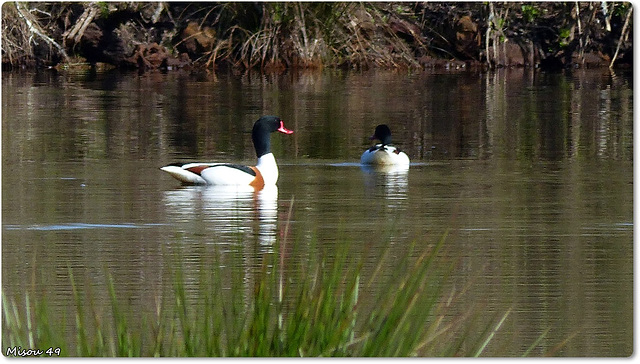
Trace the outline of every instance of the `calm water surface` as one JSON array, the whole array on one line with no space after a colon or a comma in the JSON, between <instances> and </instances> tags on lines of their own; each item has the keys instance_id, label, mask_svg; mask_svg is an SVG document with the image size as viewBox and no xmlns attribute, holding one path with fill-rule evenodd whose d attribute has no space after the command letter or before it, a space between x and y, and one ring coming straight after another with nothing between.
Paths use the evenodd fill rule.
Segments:
<instances>
[{"instance_id":1,"label":"calm water surface","mask_svg":"<svg viewBox=\"0 0 640 364\"><path fill-rule=\"evenodd\" d=\"M135 312L152 312L162 291L172 290L166 267L178 257L188 278L209 267L213 251L220 251L223 266L251 277L286 229L303 255L349 243L352 254L365 259L365 275L388 245L399 255L414 242L427 247L448 232L445 254L457 262L448 287L466 293L452 303L451 312L479 312L487 322L511 308L512 312L485 354L490 355L521 355L547 328L551 330L532 355L550 352L560 356L629 356L633 349L633 152L632 77L600 70L558 75L503 70L492 74L332 73L199 77L182 74L2 74L2 293L22 303L27 289L45 292L54 311L62 317L73 302L69 280L69 267L82 288L106 301L105 270L113 276L117 289ZM251 124L262 114L279 114L294 135L272 135L272 148L281 169L278 186L258 193L217 188L184 187L157 168L173 161L205 160L252 164L256 159L250 139ZM357 163L376 124L389 123L396 142L414 162L407 174L364 170ZM390 275L395 268L391 258L381 274ZM553 347L570 337L557 352Z\"/></svg>"}]
</instances>

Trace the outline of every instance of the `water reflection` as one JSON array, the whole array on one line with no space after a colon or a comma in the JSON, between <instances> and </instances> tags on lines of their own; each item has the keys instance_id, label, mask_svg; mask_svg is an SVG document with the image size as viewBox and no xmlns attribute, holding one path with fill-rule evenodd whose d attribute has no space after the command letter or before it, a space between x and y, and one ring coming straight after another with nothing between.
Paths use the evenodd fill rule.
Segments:
<instances>
[{"instance_id":1,"label":"water reflection","mask_svg":"<svg viewBox=\"0 0 640 364\"><path fill-rule=\"evenodd\" d=\"M270 252L272 245L275 241L277 229L277 216L278 188L274 185L265 187L260 190L256 190L251 186L227 186L186 186L164 192L164 202L169 220L176 224L187 236L191 234L203 234L216 237L211 243L223 245L231 242L244 243L246 239L254 239L264 252Z\"/></svg>"},{"instance_id":2,"label":"water reflection","mask_svg":"<svg viewBox=\"0 0 640 364\"><path fill-rule=\"evenodd\" d=\"M360 168L363 173L365 189L367 193L376 197L382 197L386 205L391 208L402 206L407 198L409 165L390 165L372 166L363 164Z\"/></svg>"},{"instance_id":3,"label":"water reflection","mask_svg":"<svg viewBox=\"0 0 640 364\"><path fill-rule=\"evenodd\" d=\"M191 78L179 73L146 75L132 78L109 74L97 75L89 80L67 76L28 79L15 73L3 73L3 133L3 142L11 151L10 160L39 160L161 158L166 161L187 158L225 160L253 159L254 151L245 134L257 114L277 113L301 132L293 137L274 141L272 146L279 161L303 158L349 160L361 154L362 147L370 143L364 139L379 122L389 123L400 146L413 161L452 159L483 159L502 158L528 160L597 159L631 160L633 135L632 86L630 77L612 77L606 72L580 70L570 75L548 75L519 70L501 70L482 77L472 74L410 74L405 76L382 72L371 74L349 73L252 77L221 76L213 82Z\"/></svg>"},{"instance_id":4,"label":"water reflection","mask_svg":"<svg viewBox=\"0 0 640 364\"><path fill-rule=\"evenodd\" d=\"M77 223L68 223L64 224L44 225L37 224L24 226L22 225L4 225L4 229L9 230L22 230L45 231L62 231L75 230L98 229L135 229L162 226L163 224L152 223L148 224L136 224L132 223L114 224Z\"/></svg>"}]
</instances>

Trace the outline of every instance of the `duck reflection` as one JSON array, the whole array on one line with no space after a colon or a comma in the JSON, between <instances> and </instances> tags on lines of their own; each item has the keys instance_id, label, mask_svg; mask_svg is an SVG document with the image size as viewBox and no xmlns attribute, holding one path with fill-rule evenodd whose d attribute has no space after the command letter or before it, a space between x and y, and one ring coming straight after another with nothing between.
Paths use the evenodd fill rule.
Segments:
<instances>
[{"instance_id":1,"label":"duck reflection","mask_svg":"<svg viewBox=\"0 0 640 364\"><path fill-rule=\"evenodd\" d=\"M362 164L361 169L363 172L365 187L367 191L377 197L381 196L385 198L389 207L397 207L403 203L407 198L408 182L409 165L381 165L377 166Z\"/></svg>"},{"instance_id":2,"label":"duck reflection","mask_svg":"<svg viewBox=\"0 0 640 364\"><path fill-rule=\"evenodd\" d=\"M220 245L239 244L247 241L247 239L254 240L266 251L270 251L276 238L277 228L277 212L278 190L276 185L268 185L258 191L251 186L229 185L220 185L216 186L187 186L164 192L164 198L168 217L186 238L192 237L196 239L203 238L211 243Z\"/></svg>"}]
</instances>

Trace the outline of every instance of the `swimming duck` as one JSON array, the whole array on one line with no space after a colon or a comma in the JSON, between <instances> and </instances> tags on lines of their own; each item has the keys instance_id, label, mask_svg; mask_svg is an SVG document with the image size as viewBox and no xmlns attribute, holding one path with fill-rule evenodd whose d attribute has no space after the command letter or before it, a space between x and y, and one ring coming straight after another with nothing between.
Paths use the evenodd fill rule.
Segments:
<instances>
[{"instance_id":1,"label":"swimming duck","mask_svg":"<svg viewBox=\"0 0 640 364\"><path fill-rule=\"evenodd\" d=\"M270 134L277 131L284 134L293 134L292 130L286 129L282 120L276 116L263 116L255 122L252 132L252 139L258 160L256 166L249 166L226 163L175 163L159 168L185 184L234 185L250 185L259 190L266 185L275 185L278 178L278 168L274 157L270 149Z\"/></svg>"},{"instance_id":2,"label":"swimming duck","mask_svg":"<svg viewBox=\"0 0 640 364\"><path fill-rule=\"evenodd\" d=\"M362 154L361 159L361 164L374 165L396 165L409 166L410 161L407 155L398 148L392 145L390 128L384 124L376 126L374 135L370 137L370 140L379 140L382 142L371 147Z\"/></svg>"}]
</instances>

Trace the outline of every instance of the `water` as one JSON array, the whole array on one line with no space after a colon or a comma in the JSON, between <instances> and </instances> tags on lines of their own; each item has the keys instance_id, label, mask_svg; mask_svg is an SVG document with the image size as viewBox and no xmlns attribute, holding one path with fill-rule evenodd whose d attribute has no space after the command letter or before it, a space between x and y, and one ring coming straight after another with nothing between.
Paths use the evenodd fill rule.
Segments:
<instances>
[{"instance_id":1,"label":"water","mask_svg":"<svg viewBox=\"0 0 640 364\"><path fill-rule=\"evenodd\" d=\"M486 352L490 355L521 355L544 330L552 329L532 355L543 355L568 337L572 338L553 355L568 356L629 356L633 347L633 145L632 78L627 75L612 75L603 70L577 71L569 75L551 75L519 70L504 70L489 74L448 73L440 74L326 72L259 76L163 74L2 73L2 292L20 302L29 287L45 293L60 316L73 302L69 280L69 267L82 288L104 298L105 270L111 273L120 295L137 312L153 311L158 295L173 284L166 273L172 258L181 257L186 276L194 277L207 266L214 247L222 254L221 264L251 276L286 230L306 248L311 239L327 250L345 243L370 266L390 243L395 251L406 251L412 242L429 246L447 232L446 254L456 261L450 288L465 291L450 312L481 310L489 320L509 309L513 311ZM257 193L217 188L184 187L157 168L175 160L256 163L250 136L252 122L265 113L280 115L294 135L272 135L272 148L281 169L278 187ZM390 124L395 142L413 159L408 173L371 171L359 167L359 156L370 144L369 137L378 123ZM393 273L392 259L381 274ZM242 259L224 258L238 253Z\"/></svg>"}]
</instances>

